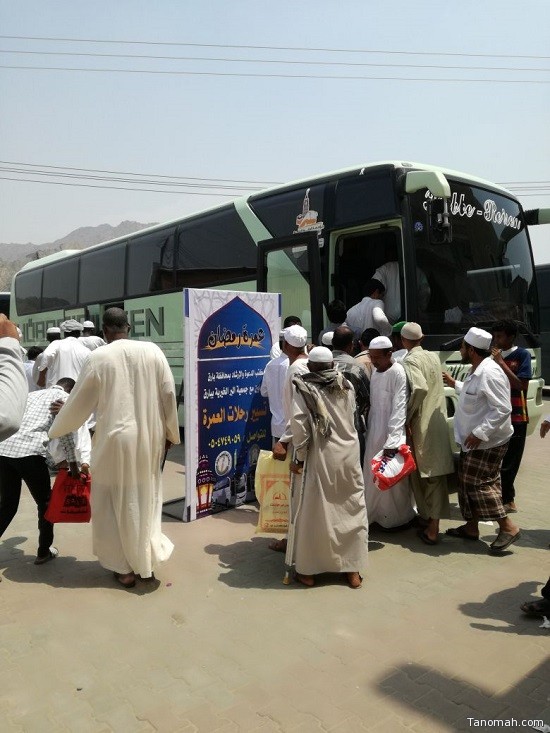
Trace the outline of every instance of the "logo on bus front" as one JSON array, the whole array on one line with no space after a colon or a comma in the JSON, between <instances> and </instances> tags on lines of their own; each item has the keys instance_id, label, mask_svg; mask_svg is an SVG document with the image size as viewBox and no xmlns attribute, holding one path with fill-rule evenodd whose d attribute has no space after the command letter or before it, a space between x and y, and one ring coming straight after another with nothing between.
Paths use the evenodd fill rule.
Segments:
<instances>
[{"instance_id":1,"label":"logo on bus front","mask_svg":"<svg viewBox=\"0 0 550 733\"><path fill-rule=\"evenodd\" d=\"M297 229L293 232L294 234L306 232L316 232L320 233L324 228L324 224L322 221L318 221L318 212L314 210L310 209L310 202L309 197L310 187L306 191L303 202L302 212L296 217L296 225Z\"/></svg>"}]
</instances>

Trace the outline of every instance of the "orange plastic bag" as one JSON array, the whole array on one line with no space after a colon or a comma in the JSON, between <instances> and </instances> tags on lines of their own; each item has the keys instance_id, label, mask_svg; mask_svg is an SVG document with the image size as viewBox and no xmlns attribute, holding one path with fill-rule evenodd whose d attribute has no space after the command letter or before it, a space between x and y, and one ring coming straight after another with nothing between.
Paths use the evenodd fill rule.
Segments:
<instances>
[{"instance_id":1,"label":"orange plastic bag","mask_svg":"<svg viewBox=\"0 0 550 733\"><path fill-rule=\"evenodd\" d=\"M90 496L91 476L87 476L85 483L79 478L75 479L71 477L67 469L60 469L54 483L48 507L45 514L45 519L52 523L74 523L89 522L91 517Z\"/></svg>"},{"instance_id":2,"label":"orange plastic bag","mask_svg":"<svg viewBox=\"0 0 550 733\"><path fill-rule=\"evenodd\" d=\"M285 461L274 460L271 451L261 450L259 455L255 477L255 493L260 506L260 511L256 533L270 533L277 534L286 533L288 529L290 486L290 450Z\"/></svg>"}]
</instances>

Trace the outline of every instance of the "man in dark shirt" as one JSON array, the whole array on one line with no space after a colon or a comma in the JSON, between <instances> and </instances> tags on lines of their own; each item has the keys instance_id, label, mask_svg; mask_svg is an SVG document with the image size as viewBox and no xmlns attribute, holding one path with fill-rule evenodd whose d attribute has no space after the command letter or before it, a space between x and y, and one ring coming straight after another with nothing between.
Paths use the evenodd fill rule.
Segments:
<instances>
[{"instance_id":1,"label":"man in dark shirt","mask_svg":"<svg viewBox=\"0 0 550 733\"><path fill-rule=\"evenodd\" d=\"M514 345L518 332L517 326L513 321L503 320L495 324L493 330L493 342L492 355L495 362L502 368L510 383L512 412L511 417L514 433L509 442L507 451L504 457L501 470L502 498L504 506L508 513L516 513L514 482L520 466L525 446L527 427L529 420L528 416L526 395L529 383L532 376L531 357L526 349Z\"/></svg>"},{"instance_id":2,"label":"man in dark shirt","mask_svg":"<svg viewBox=\"0 0 550 733\"><path fill-rule=\"evenodd\" d=\"M363 467L365 433L366 429L365 424L366 417L370 403L370 381L365 369L355 361L351 355L353 351L353 342L354 336L353 332L348 326L342 325L335 329L332 340L334 368L343 372L354 388L356 401L355 424L358 433L360 449L360 462Z\"/></svg>"}]
</instances>

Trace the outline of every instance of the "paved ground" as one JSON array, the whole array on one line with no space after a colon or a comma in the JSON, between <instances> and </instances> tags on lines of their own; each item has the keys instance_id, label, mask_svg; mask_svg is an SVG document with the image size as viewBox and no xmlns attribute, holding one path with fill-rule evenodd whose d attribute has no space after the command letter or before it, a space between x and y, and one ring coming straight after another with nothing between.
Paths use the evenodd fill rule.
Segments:
<instances>
[{"instance_id":1,"label":"paved ground","mask_svg":"<svg viewBox=\"0 0 550 733\"><path fill-rule=\"evenodd\" d=\"M412 530L398 535L372 535L369 571L362 590L350 590L333 576L313 589L282 585L282 556L267 550L269 538L254 535L256 509L251 505L187 525L167 519L163 528L177 546L155 589L120 590L92 557L90 526L60 526L55 536L61 557L42 567L33 566L36 538L34 506L26 493L19 513L0 546L0 731L95 733L247 731L336 732L462 731L480 727L479 721L516 720L507 730L533 730L520 722L539 718L550 725L550 630L539 628L540 622L524 618L518 610L520 602L536 593L550 572L550 522L549 501L550 437L544 441L530 437L518 486L523 541L504 557L488 556L485 544L448 539L434 549L423 546ZM183 469L176 452L166 467L166 494L169 499L182 494ZM483 526L483 540L494 538L494 528Z\"/></svg>"}]
</instances>

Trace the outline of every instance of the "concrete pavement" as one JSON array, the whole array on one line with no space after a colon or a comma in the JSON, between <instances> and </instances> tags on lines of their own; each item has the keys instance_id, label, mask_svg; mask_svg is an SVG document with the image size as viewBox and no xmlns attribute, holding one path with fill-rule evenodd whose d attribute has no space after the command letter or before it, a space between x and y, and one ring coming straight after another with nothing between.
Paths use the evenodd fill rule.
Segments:
<instances>
[{"instance_id":1,"label":"concrete pavement","mask_svg":"<svg viewBox=\"0 0 550 733\"><path fill-rule=\"evenodd\" d=\"M333 732L467 731L498 720L517 720L507 730L533 730L521 722L539 719L550 725L550 631L519 613L518 604L537 592L550 573L550 519L549 504L550 436L544 442L536 435L529 438L519 481L518 502L523 539L501 558L488 555L486 543L496 536L493 526L482 526L482 542L474 543L448 538L432 549L423 545L412 530L395 535L371 534L369 569L362 590L351 590L336 577L328 577L312 589L282 584L283 556L268 549L269 537L253 535L258 513L252 505L187 524L165 518L164 531L177 546L172 557L159 573L158 586L139 585L129 592L116 586L111 576L98 565L91 552L91 526L66 524L55 529L60 558L41 567L33 566L37 536L35 506L25 490L19 513L0 544L0 733L127 733L157 731L162 733ZM165 496L172 499L183 494L182 449L171 454L165 473Z\"/></svg>"}]
</instances>

